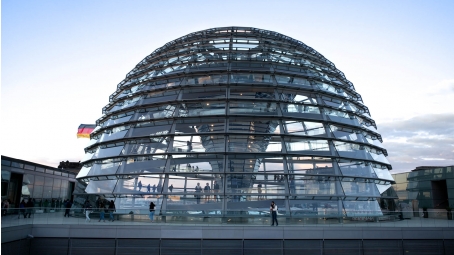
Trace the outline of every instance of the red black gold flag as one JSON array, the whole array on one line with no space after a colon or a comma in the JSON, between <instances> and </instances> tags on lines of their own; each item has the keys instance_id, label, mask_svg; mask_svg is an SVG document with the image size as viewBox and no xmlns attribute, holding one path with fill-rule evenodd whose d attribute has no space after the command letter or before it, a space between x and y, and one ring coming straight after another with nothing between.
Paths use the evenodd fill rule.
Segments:
<instances>
[{"instance_id":1,"label":"red black gold flag","mask_svg":"<svg viewBox=\"0 0 454 255\"><path fill-rule=\"evenodd\" d=\"M77 138L90 138L90 133L95 129L96 125L92 124L81 124L78 128Z\"/></svg>"}]
</instances>

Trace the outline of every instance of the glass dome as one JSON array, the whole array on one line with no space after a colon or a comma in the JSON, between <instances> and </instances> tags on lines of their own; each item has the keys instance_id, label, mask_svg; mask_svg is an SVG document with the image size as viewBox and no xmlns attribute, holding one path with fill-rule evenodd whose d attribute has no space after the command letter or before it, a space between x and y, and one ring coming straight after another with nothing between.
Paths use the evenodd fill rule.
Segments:
<instances>
[{"instance_id":1,"label":"glass dome","mask_svg":"<svg viewBox=\"0 0 454 255\"><path fill-rule=\"evenodd\" d=\"M153 201L162 215L232 216L257 217L268 214L270 201L275 201L279 208L279 214L292 218L311 216L322 217L347 217L381 215L379 199L393 181L388 171L392 168L386 158L387 152L382 146L382 139L369 112L353 85L335 65L313 49L301 42L276 32L246 27L225 27L205 30L189 34L168 43L142 59L117 87L96 123L97 127L91 135L90 145L85 149L84 167L76 178L86 184L85 193L114 199L118 209L134 209L147 211L149 202Z\"/></svg>"}]
</instances>

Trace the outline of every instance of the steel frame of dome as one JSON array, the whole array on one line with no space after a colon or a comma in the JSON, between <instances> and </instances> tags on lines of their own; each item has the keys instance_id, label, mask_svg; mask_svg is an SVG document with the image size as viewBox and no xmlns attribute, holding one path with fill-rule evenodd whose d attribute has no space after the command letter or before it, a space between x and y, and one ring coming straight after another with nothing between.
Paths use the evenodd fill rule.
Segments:
<instances>
[{"instance_id":1,"label":"steel frame of dome","mask_svg":"<svg viewBox=\"0 0 454 255\"><path fill-rule=\"evenodd\" d=\"M117 208L146 210L149 202L154 201L162 215L222 216L260 217L269 213L269 202L274 199L281 214L291 218L306 217L335 217L376 216L382 214L378 200L393 181L389 172L391 168L375 124L356 89L333 64L313 49L301 42L276 32L246 27L221 27L195 32L171 41L142 60L117 87L97 124L87 147L82 169L76 178L87 184L85 193L116 198ZM204 191L207 183L211 192ZM198 182L202 190L195 189Z\"/></svg>"}]
</instances>

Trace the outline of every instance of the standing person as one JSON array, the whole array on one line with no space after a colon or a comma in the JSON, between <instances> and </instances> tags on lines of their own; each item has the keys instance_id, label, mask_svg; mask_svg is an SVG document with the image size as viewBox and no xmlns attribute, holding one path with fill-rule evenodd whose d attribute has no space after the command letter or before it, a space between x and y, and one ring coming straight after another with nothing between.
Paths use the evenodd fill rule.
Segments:
<instances>
[{"instance_id":1,"label":"standing person","mask_svg":"<svg viewBox=\"0 0 454 255\"><path fill-rule=\"evenodd\" d=\"M147 191L149 194L151 190L151 186L149 183L147 186Z\"/></svg>"},{"instance_id":2,"label":"standing person","mask_svg":"<svg viewBox=\"0 0 454 255\"><path fill-rule=\"evenodd\" d=\"M69 217L70 213L70 209L72 205L72 202L68 199L67 199L64 204L65 208L65 212L64 217L67 217L65 216Z\"/></svg>"},{"instance_id":3,"label":"standing person","mask_svg":"<svg viewBox=\"0 0 454 255\"><path fill-rule=\"evenodd\" d=\"M2 216L6 216L7 214L8 209L9 207L9 203L8 199L5 199L2 204Z\"/></svg>"},{"instance_id":4,"label":"standing person","mask_svg":"<svg viewBox=\"0 0 454 255\"><path fill-rule=\"evenodd\" d=\"M150 214L149 212L149 217L151 221L152 222L153 222L155 210L155 204L152 202L150 202L149 208Z\"/></svg>"},{"instance_id":5,"label":"standing person","mask_svg":"<svg viewBox=\"0 0 454 255\"><path fill-rule=\"evenodd\" d=\"M49 205L49 201L46 199L43 204L44 208L44 212L47 212L49 210L47 209Z\"/></svg>"},{"instance_id":6,"label":"standing person","mask_svg":"<svg viewBox=\"0 0 454 255\"><path fill-rule=\"evenodd\" d=\"M204 188L205 198L205 202L208 202L210 198L210 195L209 194L211 189L208 182L207 184L206 182L206 186Z\"/></svg>"},{"instance_id":7,"label":"standing person","mask_svg":"<svg viewBox=\"0 0 454 255\"><path fill-rule=\"evenodd\" d=\"M6 199L4 200L2 200L1 207L1 213L3 217L6 213L5 212Z\"/></svg>"},{"instance_id":8,"label":"standing person","mask_svg":"<svg viewBox=\"0 0 454 255\"><path fill-rule=\"evenodd\" d=\"M24 218L26 218L26 214L25 207L26 203L25 202L23 198L19 205L19 209L20 207L19 211L18 218L20 218L20 215L23 214Z\"/></svg>"},{"instance_id":9,"label":"standing person","mask_svg":"<svg viewBox=\"0 0 454 255\"><path fill-rule=\"evenodd\" d=\"M138 184L139 190L140 192L142 188L142 184L140 180Z\"/></svg>"},{"instance_id":10,"label":"standing person","mask_svg":"<svg viewBox=\"0 0 454 255\"><path fill-rule=\"evenodd\" d=\"M258 187L258 191L259 195L258 196L258 200L260 200L262 196L261 197L262 189L262 185L260 182L257 187Z\"/></svg>"},{"instance_id":11,"label":"standing person","mask_svg":"<svg viewBox=\"0 0 454 255\"><path fill-rule=\"evenodd\" d=\"M197 183L197 186L195 188L196 195L195 195L197 203L198 204L200 204L200 200L201 196L200 194L202 190L202 186L201 188L200 183Z\"/></svg>"},{"instance_id":12,"label":"standing person","mask_svg":"<svg viewBox=\"0 0 454 255\"><path fill-rule=\"evenodd\" d=\"M31 215L33 211L34 205L34 203L31 198L29 198L27 203L26 205L27 211L25 216L26 218L28 213L28 218L31 218Z\"/></svg>"},{"instance_id":13,"label":"standing person","mask_svg":"<svg viewBox=\"0 0 454 255\"><path fill-rule=\"evenodd\" d=\"M156 188L156 184L155 183L152 187L152 192L155 193L157 186Z\"/></svg>"},{"instance_id":14,"label":"standing person","mask_svg":"<svg viewBox=\"0 0 454 255\"><path fill-rule=\"evenodd\" d=\"M171 193L173 189L173 184L171 184L168 189L170 190Z\"/></svg>"},{"instance_id":15,"label":"standing person","mask_svg":"<svg viewBox=\"0 0 454 255\"><path fill-rule=\"evenodd\" d=\"M89 216L89 215L92 211L92 206L88 200L87 199L84 205L86 218L87 219L85 220L90 222L91 220Z\"/></svg>"},{"instance_id":16,"label":"standing person","mask_svg":"<svg viewBox=\"0 0 454 255\"><path fill-rule=\"evenodd\" d=\"M109 210L110 220L108 220L113 222L114 221L113 212L117 211L116 210L115 205L113 200L111 200L108 209L109 207Z\"/></svg>"},{"instance_id":17,"label":"standing person","mask_svg":"<svg viewBox=\"0 0 454 255\"><path fill-rule=\"evenodd\" d=\"M272 218L272 222L271 226L275 226L274 225L275 222L277 227L278 226L277 215L277 210L278 210L277 206L274 202L273 200L271 203L270 210Z\"/></svg>"},{"instance_id":18,"label":"standing person","mask_svg":"<svg viewBox=\"0 0 454 255\"><path fill-rule=\"evenodd\" d=\"M105 221L105 206L103 202L101 200L99 207L100 214L100 218L98 222L100 222L102 219L104 223Z\"/></svg>"},{"instance_id":19,"label":"standing person","mask_svg":"<svg viewBox=\"0 0 454 255\"><path fill-rule=\"evenodd\" d=\"M216 182L218 181L215 181L213 187L213 192L215 193L214 196L217 203L219 200L218 193L220 188L218 183Z\"/></svg>"}]
</instances>

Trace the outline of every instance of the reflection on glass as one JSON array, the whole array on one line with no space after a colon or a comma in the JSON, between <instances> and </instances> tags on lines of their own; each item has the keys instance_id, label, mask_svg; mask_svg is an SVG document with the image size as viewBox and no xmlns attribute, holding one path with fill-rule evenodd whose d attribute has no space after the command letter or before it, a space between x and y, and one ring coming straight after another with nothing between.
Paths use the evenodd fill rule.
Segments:
<instances>
[{"instance_id":1,"label":"reflection on glass","mask_svg":"<svg viewBox=\"0 0 454 255\"><path fill-rule=\"evenodd\" d=\"M381 211L377 201L375 200L371 200L373 201L344 201L342 202L344 206L347 217L360 217L375 216L379 216L383 215Z\"/></svg>"},{"instance_id":2,"label":"reflection on glass","mask_svg":"<svg viewBox=\"0 0 454 255\"><path fill-rule=\"evenodd\" d=\"M374 172L370 163L368 163L361 161L352 161L341 159L343 160L339 160L338 164L341 171L344 176L353 176L369 178L376 178L376 176Z\"/></svg>"},{"instance_id":3,"label":"reflection on glass","mask_svg":"<svg viewBox=\"0 0 454 255\"><path fill-rule=\"evenodd\" d=\"M325 134L325 130L323 124L318 122L302 121L285 121L284 124L286 130L288 134L297 135L316 136Z\"/></svg>"},{"instance_id":4,"label":"reflection on glass","mask_svg":"<svg viewBox=\"0 0 454 255\"><path fill-rule=\"evenodd\" d=\"M366 182L348 181L342 181L341 183L345 194L349 196L351 195L354 196L366 196L375 197L380 196L380 195L375 184L373 183Z\"/></svg>"},{"instance_id":5,"label":"reflection on glass","mask_svg":"<svg viewBox=\"0 0 454 255\"><path fill-rule=\"evenodd\" d=\"M166 160L164 156L138 156L136 157L128 157L125 164L121 164L117 171L117 175L126 175L142 173L164 172Z\"/></svg>"},{"instance_id":6,"label":"reflection on glass","mask_svg":"<svg viewBox=\"0 0 454 255\"><path fill-rule=\"evenodd\" d=\"M230 132L241 133L262 133L279 134L280 132L278 125L279 125L278 121L274 120L254 120L252 121L247 119L233 118L229 121L229 130Z\"/></svg>"},{"instance_id":7,"label":"reflection on glass","mask_svg":"<svg viewBox=\"0 0 454 255\"><path fill-rule=\"evenodd\" d=\"M291 137L293 138L287 138L285 142L287 150L290 151L329 151L328 141L324 140L313 140L309 139L299 138Z\"/></svg>"},{"instance_id":8,"label":"reflection on glass","mask_svg":"<svg viewBox=\"0 0 454 255\"><path fill-rule=\"evenodd\" d=\"M235 102L234 101L230 103L230 108L229 110L230 114L260 114L258 115L268 114L276 112L276 103L272 102L247 102L245 101Z\"/></svg>"},{"instance_id":9,"label":"reflection on glass","mask_svg":"<svg viewBox=\"0 0 454 255\"><path fill-rule=\"evenodd\" d=\"M117 182L117 180L105 180L101 181L90 181L87 186L84 192L98 194L108 193L112 193L113 190Z\"/></svg>"}]
</instances>

